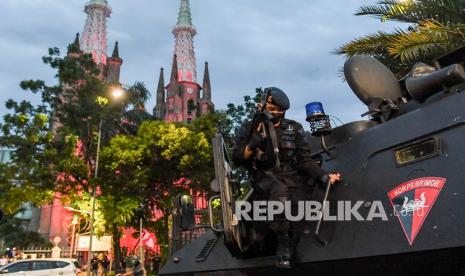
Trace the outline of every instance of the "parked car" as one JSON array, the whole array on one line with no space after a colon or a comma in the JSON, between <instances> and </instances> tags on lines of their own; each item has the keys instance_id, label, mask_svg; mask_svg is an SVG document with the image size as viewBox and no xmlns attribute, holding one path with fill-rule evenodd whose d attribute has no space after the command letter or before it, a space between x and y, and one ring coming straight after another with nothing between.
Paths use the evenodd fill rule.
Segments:
<instances>
[{"instance_id":1,"label":"parked car","mask_svg":"<svg viewBox=\"0 0 465 276\"><path fill-rule=\"evenodd\" d=\"M69 276L76 276L78 271L74 261L69 259L30 259L26 260L21 260L4 266L0 268L0 275L4 274L14 276Z\"/></svg>"}]
</instances>

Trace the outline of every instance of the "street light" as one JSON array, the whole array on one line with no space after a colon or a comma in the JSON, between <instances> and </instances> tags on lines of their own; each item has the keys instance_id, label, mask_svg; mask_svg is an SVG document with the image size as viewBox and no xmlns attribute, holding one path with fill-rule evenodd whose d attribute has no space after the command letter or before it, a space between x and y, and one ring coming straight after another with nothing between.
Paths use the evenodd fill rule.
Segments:
<instances>
[{"instance_id":1,"label":"street light","mask_svg":"<svg viewBox=\"0 0 465 276\"><path fill-rule=\"evenodd\" d=\"M70 251L70 259L72 258L76 250L75 242L76 230L76 226L79 222L79 219L75 214L71 223L72 225L71 246ZM82 210L75 209L69 206L67 206L63 208L72 212L78 213L89 214L87 215L91 214L91 212Z\"/></svg>"},{"instance_id":2,"label":"street light","mask_svg":"<svg viewBox=\"0 0 465 276\"><path fill-rule=\"evenodd\" d=\"M70 259L72 259L74 254L75 248L75 241L76 229L76 225L77 225L79 221L77 215L75 215L73 216L72 225L72 232L70 254Z\"/></svg>"},{"instance_id":3,"label":"street light","mask_svg":"<svg viewBox=\"0 0 465 276\"><path fill-rule=\"evenodd\" d=\"M95 208L96 188L94 180L92 190L92 207L91 211L90 232L90 236L88 252L87 269L87 276L90 276L91 272L92 250L93 233L94 229L95 213ZM100 118L98 130L97 148L95 166L94 175L94 179L98 179L99 156L100 152L101 140L102 125L103 121L102 118ZM112 88L110 94L112 98L117 99L121 98L123 96L124 92L121 86L117 86Z\"/></svg>"},{"instance_id":4,"label":"street light","mask_svg":"<svg viewBox=\"0 0 465 276\"><path fill-rule=\"evenodd\" d=\"M75 209L69 206L65 206L67 207L64 207L64 209L74 212L86 214L90 215L92 213L89 211Z\"/></svg>"},{"instance_id":5,"label":"street light","mask_svg":"<svg viewBox=\"0 0 465 276\"><path fill-rule=\"evenodd\" d=\"M122 88L120 87L114 87L112 90L111 94L113 98L117 99L121 98L124 94L124 92Z\"/></svg>"}]
</instances>

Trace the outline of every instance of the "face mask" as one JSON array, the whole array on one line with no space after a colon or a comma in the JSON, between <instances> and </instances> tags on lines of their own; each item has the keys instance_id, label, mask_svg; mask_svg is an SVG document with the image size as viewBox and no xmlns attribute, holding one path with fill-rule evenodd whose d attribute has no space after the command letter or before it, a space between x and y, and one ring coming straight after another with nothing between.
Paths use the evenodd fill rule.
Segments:
<instances>
[{"instance_id":1,"label":"face mask","mask_svg":"<svg viewBox=\"0 0 465 276\"><path fill-rule=\"evenodd\" d=\"M272 116L272 118L270 119L273 124L276 124L280 122L283 117L284 119L284 112L274 112L269 114L273 115Z\"/></svg>"}]
</instances>

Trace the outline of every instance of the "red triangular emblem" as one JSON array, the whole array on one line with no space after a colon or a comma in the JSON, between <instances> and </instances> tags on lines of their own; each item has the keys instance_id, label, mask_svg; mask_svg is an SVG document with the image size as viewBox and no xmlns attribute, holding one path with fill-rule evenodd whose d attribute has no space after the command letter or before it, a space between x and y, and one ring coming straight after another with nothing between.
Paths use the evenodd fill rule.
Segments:
<instances>
[{"instance_id":1,"label":"red triangular emblem","mask_svg":"<svg viewBox=\"0 0 465 276\"><path fill-rule=\"evenodd\" d=\"M417 235L443 187L446 181L446 178L434 177L425 177L411 180L400 185L388 192L388 195L394 210L395 215L397 216L409 243L411 245Z\"/></svg>"}]
</instances>

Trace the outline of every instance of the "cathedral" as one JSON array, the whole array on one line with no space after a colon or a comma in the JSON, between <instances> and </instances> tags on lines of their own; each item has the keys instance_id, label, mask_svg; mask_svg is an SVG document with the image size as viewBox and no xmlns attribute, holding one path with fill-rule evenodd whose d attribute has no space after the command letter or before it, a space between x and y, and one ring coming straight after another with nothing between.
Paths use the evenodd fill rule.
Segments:
<instances>
[{"instance_id":1,"label":"cathedral","mask_svg":"<svg viewBox=\"0 0 465 276\"><path fill-rule=\"evenodd\" d=\"M111 9L106 0L90 0L84 10L87 15L87 19L85 25L82 37L77 34L74 42L69 45L68 50L68 56L78 56L84 53L91 54L94 61L100 70L100 78L105 81L111 83L119 83L121 66L123 61L119 56L118 42L116 42L111 56L107 56L107 37L106 28L107 19L111 13ZM70 232L70 227L73 223L74 212L62 204L60 193L55 193L53 201L51 205L45 205L40 208L40 219L38 222L38 232L49 240L60 237L62 246L66 246L69 241Z\"/></svg>"},{"instance_id":2,"label":"cathedral","mask_svg":"<svg viewBox=\"0 0 465 276\"><path fill-rule=\"evenodd\" d=\"M193 119L214 109L211 99L211 88L208 67L206 62L202 86L197 82L196 67L196 61L193 43L193 38L196 34L196 30L192 23L189 0L181 0L180 10L177 23L173 29L175 43L170 82L165 86L163 68L161 69L156 96L156 105L154 109L154 117L159 120L171 122L181 122L190 123ZM84 10L87 15L86 21L82 35L77 34L74 42L68 46L68 56L78 56L82 54L90 54L100 70L100 78L109 83L120 84L120 73L123 60L119 55L119 49L118 42L115 43L111 56L107 55L107 19L112 11L107 0L92 0L87 3ZM51 240L60 236L62 246L67 246L71 232L70 227L73 223L74 211L62 204L60 194L56 193L52 204L43 206L38 210L32 210L40 213L40 217L31 228L36 228L41 235ZM196 208L206 208L206 202L203 196L196 196ZM133 238L121 238L121 246L132 247ZM126 230L122 236L133 237L125 232L131 230ZM75 250L80 251L77 244ZM87 248L81 248L84 252Z\"/></svg>"},{"instance_id":3,"label":"cathedral","mask_svg":"<svg viewBox=\"0 0 465 276\"><path fill-rule=\"evenodd\" d=\"M173 59L169 83L165 86L163 67L161 69L156 96L156 105L154 109L154 115L156 119L172 122L182 122L189 123L197 117L207 113L211 110L214 110L214 106L211 100L211 86L207 61L205 65L202 87L197 81L196 59L195 55L193 39L197 32L192 22L189 0L181 0L181 4L177 22L172 31L175 38L175 42Z\"/></svg>"}]
</instances>

